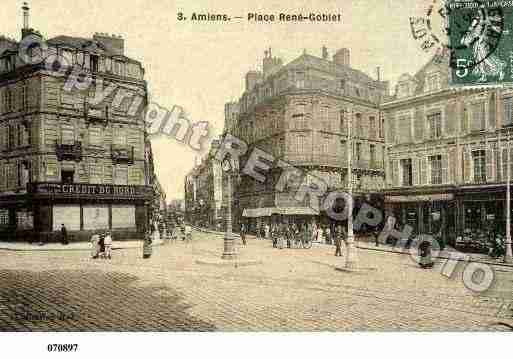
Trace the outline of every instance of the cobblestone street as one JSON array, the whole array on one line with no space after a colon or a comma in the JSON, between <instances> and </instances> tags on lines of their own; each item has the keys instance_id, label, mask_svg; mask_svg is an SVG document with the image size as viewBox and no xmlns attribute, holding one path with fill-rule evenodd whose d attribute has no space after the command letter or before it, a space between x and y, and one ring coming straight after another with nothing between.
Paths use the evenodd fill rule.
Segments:
<instances>
[{"instance_id":1,"label":"cobblestone street","mask_svg":"<svg viewBox=\"0 0 513 359\"><path fill-rule=\"evenodd\" d=\"M315 245L310 249L273 249L270 242L250 238L247 247L238 247L242 258L262 260L263 264L235 267L196 264L197 259L220 257L223 247L222 236L195 232L193 243L175 242L154 248L153 258L142 260L142 249L115 250L112 261L91 260L86 251L11 252L1 250L2 262L0 273L0 331L272 331L425 330L495 330L506 329L495 324L501 322L512 324L513 268L495 266L496 280L492 288L480 296L473 295L463 284L461 277L463 263L458 266L459 270L452 278L443 277L437 269L422 270L406 255L365 250L359 250L361 272L353 273L335 270L345 260L333 256L333 246Z\"/></svg>"}]
</instances>

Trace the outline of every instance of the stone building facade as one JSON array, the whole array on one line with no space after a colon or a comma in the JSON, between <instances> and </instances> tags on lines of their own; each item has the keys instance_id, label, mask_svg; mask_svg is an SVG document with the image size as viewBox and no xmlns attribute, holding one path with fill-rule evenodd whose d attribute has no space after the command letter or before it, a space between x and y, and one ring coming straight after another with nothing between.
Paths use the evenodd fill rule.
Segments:
<instances>
[{"instance_id":1,"label":"stone building facade","mask_svg":"<svg viewBox=\"0 0 513 359\"><path fill-rule=\"evenodd\" d=\"M248 144L248 156L255 147L270 154L276 159L283 161L301 170L324 180L328 185L328 190L347 189L347 177L346 148L348 120L352 118L354 162L353 168L354 191L357 196L365 197L384 189L384 129L379 106L388 91L388 83L374 79L350 66L350 53L348 49L340 49L330 61L326 48L323 48L323 57L312 56L305 53L285 66L279 58L272 56L271 50L267 51L263 60L263 72L249 71L245 78L245 90L237 105L226 104L230 114L228 130L236 137ZM236 200L242 215L253 227L272 220L272 215L282 215L288 220L297 222L325 220L323 212L310 206L308 196L302 201L297 201L294 197L299 185L286 188L282 191L275 189L282 170L275 167L267 174L265 184L243 174L236 193ZM234 112L238 112L235 120L231 117Z\"/></svg>"},{"instance_id":2,"label":"stone building facade","mask_svg":"<svg viewBox=\"0 0 513 359\"><path fill-rule=\"evenodd\" d=\"M75 239L87 239L92 231L111 229L116 239L133 238L145 230L148 222L148 206L153 197L152 185L153 171L151 148L147 149L147 141L142 109L147 100L147 88L141 63L125 56L123 38L97 33L91 38L60 36L44 40L40 34L26 25L22 32L22 41L30 36L47 45L40 52L40 61L24 61L21 42L0 37L0 229L3 239L52 240L63 223ZM79 71L82 77L92 79L90 86L67 86L75 71Z\"/></svg>"},{"instance_id":3,"label":"stone building facade","mask_svg":"<svg viewBox=\"0 0 513 359\"><path fill-rule=\"evenodd\" d=\"M448 86L448 62L446 58L435 57L414 75L404 74L399 79L394 98L382 105L387 125L386 138L388 153L386 164L387 188L384 192L387 212L395 216L400 223L411 225L416 232L441 234L450 241L466 229L477 230L505 230L505 190L507 149L512 127L512 91L494 88L452 89Z\"/></svg>"}]
</instances>

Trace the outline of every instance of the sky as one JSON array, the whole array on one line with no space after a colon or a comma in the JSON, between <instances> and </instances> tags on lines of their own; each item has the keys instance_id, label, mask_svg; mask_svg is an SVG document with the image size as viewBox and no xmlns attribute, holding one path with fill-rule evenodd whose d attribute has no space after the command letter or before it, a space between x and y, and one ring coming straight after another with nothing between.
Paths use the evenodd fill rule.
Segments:
<instances>
[{"instance_id":1,"label":"sky","mask_svg":"<svg viewBox=\"0 0 513 359\"><path fill-rule=\"evenodd\" d=\"M176 105L184 107L192 122L209 121L212 138L220 134L223 127L224 103L238 99L243 94L245 73L250 70L260 70L264 51L271 47L274 56L281 57L286 64L301 55L303 51L320 57L322 45L326 46L331 57L339 48L345 47L351 50L351 66L376 78L376 67L380 66L382 79L394 83L402 73L416 73L434 54L421 50L419 42L413 39L410 29L409 18L413 16L423 16L433 0L263 0L255 1L233 0L111 0L107 1L89 0L31 0L30 26L38 30L47 38L62 35L90 37L96 32L122 35L125 40L126 55L142 62L146 72L151 101L169 109ZM184 177L201 154L171 138L161 137L152 141L157 173L169 200L183 197ZM276 14L281 12L292 14L301 13L342 13L342 22L328 23L311 23L247 22L247 13ZM0 34L19 39L22 25L21 1L3 0L0 9ZM226 22L205 22L177 21L179 11L189 18L193 12L241 16L245 19Z\"/></svg>"}]
</instances>

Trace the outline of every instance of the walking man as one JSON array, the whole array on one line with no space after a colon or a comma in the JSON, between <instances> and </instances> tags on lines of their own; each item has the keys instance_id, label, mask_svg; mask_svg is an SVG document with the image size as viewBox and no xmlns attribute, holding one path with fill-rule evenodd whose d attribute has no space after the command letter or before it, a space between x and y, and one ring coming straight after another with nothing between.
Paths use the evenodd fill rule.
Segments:
<instances>
[{"instance_id":1,"label":"walking man","mask_svg":"<svg viewBox=\"0 0 513 359\"><path fill-rule=\"evenodd\" d=\"M105 258L110 259L111 259L112 241L112 237L110 232L108 231L107 230L104 241L105 249Z\"/></svg>"},{"instance_id":2,"label":"walking man","mask_svg":"<svg viewBox=\"0 0 513 359\"><path fill-rule=\"evenodd\" d=\"M247 242L246 244L246 226L243 222L241 225L241 229L240 233L243 245L246 246Z\"/></svg>"},{"instance_id":3,"label":"walking man","mask_svg":"<svg viewBox=\"0 0 513 359\"><path fill-rule=\"evenodd\" d=\"M335 231L335 237L334 239L336 248L335 255L336 256L342 256L341 246L343 238L344 238L344 232L341 225L339 224L338 224Z\"/></svg>"},{"instance_id":4,"label":"walking man","mask_svg":"<svg viewBox=\"0 0 513 359\"><path fill-rule=\"evenodd\" d=\"M61 242L64 246L65 245L69 244L67 230L64 224L61 224Z\"/></svg>"}]
</instances>

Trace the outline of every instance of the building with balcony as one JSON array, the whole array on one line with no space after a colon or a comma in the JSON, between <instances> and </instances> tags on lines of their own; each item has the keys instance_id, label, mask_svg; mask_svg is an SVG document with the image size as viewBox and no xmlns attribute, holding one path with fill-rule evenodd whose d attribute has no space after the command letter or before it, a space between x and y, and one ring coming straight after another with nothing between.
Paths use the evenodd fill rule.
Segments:
<instances>
[{"instance_id":1,"label":"building with balcony","mask_svg":"<svg viewBox=\"0 0 513 359\"><path fill-rule=\"evenodd\" d=\"M414 75L404 74L399 79L393 99L384 103L382 107L386 121L386 143L388 147L386 165L387 188L384 192L387 212L394 215L401 224L410 224L416 232L442 234L451 241L466 229L475 230L482 229L505 230L505 191L507 148L513 123L512 112L513 94L512 90L493 88L465 88L457 89L449 87L449 66L447 58L435 57Z\"/></svg>"},{"instance_id":2,"label":"building with balcony","mask_svg":"<svg viewBox=\"0 0 513 359\"><path fill-rule=\"evenodd\" d=\"M278 58L272 56L271 49L265 52L261 72L249 71L245 78L245 90L238 103L227 103L225 110L226 131L248 144L248 156L255 147L270 154L276 159L283 161L326 182L329 190L347 190L347 126L352 125L354 194L359 198L367 198L384 189L384 128L379 106L388 94L388 83L372 77L350 66L350 49L340 49L330 60L327 49L323 46L321 58L305 53L286 65ZM327 220L321 210L310 207L308 195L302 202L296 200L294 196L299 186L292 185L282 191L275 189L283 169L275 167L267 174L265 183L259 182L248 176L242 176L235 198L241 215L254 227L270 221L273 215L283 215L286 219L297 222Z\"/></svg>"},{"instance_id":3,"label":"building with balcony","mask_svg":"<svg viewBox=\"0 0 513 359\"><path fill-rule=\"evenodd\" d=\"M59 36L45 40L41 34L28 26L28 7L24 6L25 21L21 41L0 37L0 233L2 240L26 240L53 239L63 223L75 240L88 239L93 230L113 230L115 239L134 238L144 231L149 221L149 203L153 198L154 173L150 147L147 138L142 110L147 100L147 88L141 63L124 55L125 41L117 36L97 33L90 38ZM38 47L38 61L26 61L22 44L28 36L46 45ZM77 70L83 81L81 86L67 86ZM91 85L84 86L88 78Z\"/></svg>"}]
</instances>

